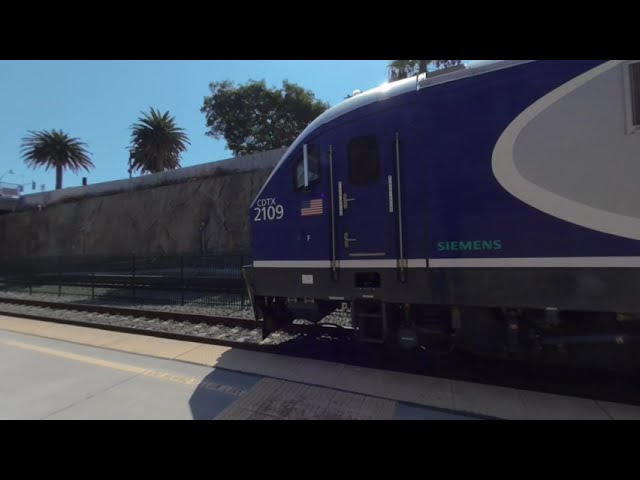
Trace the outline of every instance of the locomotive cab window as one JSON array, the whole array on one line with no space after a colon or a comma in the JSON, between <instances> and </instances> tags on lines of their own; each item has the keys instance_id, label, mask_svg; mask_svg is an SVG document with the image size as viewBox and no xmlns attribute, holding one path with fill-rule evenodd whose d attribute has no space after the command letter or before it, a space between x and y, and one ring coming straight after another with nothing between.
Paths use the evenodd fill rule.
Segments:
<instances>
[{"instance_id":1,"label":"locomotive cab window","mask_svg":"<svg viewBox=\"0 0 640 480\"><path fill-rule=\"evenodd\" d=\"M352 185L368 185L377 183L380 176L380 157L377 136L365 136L356 138L351 141L348 147L348 170L349 180Z\"/></svg>"},{"instance_id":2,"label":"locomotive cab window","mask_svg":"<svg viewBox=\"0 0 640 480\"><path fill-rule=\"evenodd\" d=\"M307 156L306 169L306 176L305 173L305 159L304 150L296 157L293 163L294 185L295 191L301 191L309 188L320 179L320 163L318 148L312 145L308 145L306 148Z\"/></svg>"}]
</instances>

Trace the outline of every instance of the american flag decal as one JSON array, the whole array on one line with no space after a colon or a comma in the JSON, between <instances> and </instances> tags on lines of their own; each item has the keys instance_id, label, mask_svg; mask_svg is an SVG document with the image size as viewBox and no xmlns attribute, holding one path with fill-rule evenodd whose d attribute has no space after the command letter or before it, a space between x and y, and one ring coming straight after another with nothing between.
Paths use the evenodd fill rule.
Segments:
<instances>
[{"instance_id":1,"label":"american flag decal","mask_svg":"<svg viewBox=\"0 0 640 480\"><path fill-rule=\"evenodd\" d=\"M323 215L323 198L308 200L301 202L301 217L310 216L314 216Z\"/></svg>"}]
</instances>

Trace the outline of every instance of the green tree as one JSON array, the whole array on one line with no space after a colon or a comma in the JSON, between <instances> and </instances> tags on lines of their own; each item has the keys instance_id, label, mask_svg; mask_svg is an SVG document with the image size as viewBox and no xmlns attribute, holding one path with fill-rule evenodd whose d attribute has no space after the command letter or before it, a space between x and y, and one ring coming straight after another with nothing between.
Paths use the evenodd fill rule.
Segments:
<instances>
[{"instance_id":1,"label":"green tree","mask_svg":"<svg viewBox=\"0 0 640 480\"><path fill-rule=\"evenodd\" d=\"M22 157L26 164L31 168L44 167L46 171L53 167L56 171L56 190L61 189L63 182L63 170L68 169L75 173L84 168L88 173L90 168L96 168L89 157L90 153L86 149L87 145L76 138L72 138L62 131L54 130L48 131L29 132L28 136L24 137L21 147Z\"/></svg>"},{"instance_id":2,"label":"green tree","mask_svg":"<svg viewBox=\"0 0 640 480\"><path fill-rule=\"evenodd\" d=\"M186 151L190 143L187 135L182 128L176 127L175 117L171 117L168 111L163 114L151 108L149 113L144 113L137 123L132 126L129 165L129 174L138 171L145 173L155 173L180 168L181 154Z\"/></svg>"},{"instance_id":3,"label":"green tree","mask_svg":"<svg viewBox=\"0 0 640 480\"><path fill-rule=\"evenodd\" d=\"M211 93L205 100L200 112L205 114L208 130L207 135L217 139L225 138L228 148L237 156L289 146L308 124L329 108L329 104L316 99L312 92L285 80L281 89L267 87L265 81L250 80L246 85L236 86L231 81L214 82L209 85Z\"/></svg>"},{"instance_id":4,"label":"green tree","mask_svg":"<svg viewBox=\"0 0 640 480\"><path fill-rule=\"evenodd\" d=\"M428 67L432 65L439 69L459 65L463 62L460 60L394 60L388 65L389 75L389 82L393 82L422 74L428 73Z\"/></svg>"}]
</instances>

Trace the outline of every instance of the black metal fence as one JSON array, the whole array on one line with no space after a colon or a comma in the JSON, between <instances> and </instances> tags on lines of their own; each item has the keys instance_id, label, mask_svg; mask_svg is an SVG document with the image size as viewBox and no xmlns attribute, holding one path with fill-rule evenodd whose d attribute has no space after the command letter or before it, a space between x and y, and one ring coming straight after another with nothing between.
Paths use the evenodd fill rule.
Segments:
<instances>
[{"instance_id":1,"label":"black metal fence","mask_svg":"<svg viewBox=\"0 0 640 480\"><path fill-rule=\"evenodd\" d=\"M213 255L131 256L88 256L18 259L0 259L0 290L33 294L49 294L59 296L72 296L80 300L96 302L124 302L138 304L218 306L243 308L249 304L241 267L251 262L249 257L242 255Z\"/></svg>"}]
</instances>

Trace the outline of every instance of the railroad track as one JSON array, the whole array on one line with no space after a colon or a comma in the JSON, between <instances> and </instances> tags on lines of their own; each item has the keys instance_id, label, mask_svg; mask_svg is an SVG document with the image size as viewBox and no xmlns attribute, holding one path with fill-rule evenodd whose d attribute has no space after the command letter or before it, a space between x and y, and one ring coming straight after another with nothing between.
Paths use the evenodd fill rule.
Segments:
<instances>
[{"instance_id":1,"label":"railroad track","mask_svg":"<svg viewBox=\"0 0 640 480\"><path fill-rule=\"evenodd\" d=\"M434 355L429 352L404 352L375 345L361 344L354 341L353 330L323 325L291 325L282 331L273 333L266 339L262 338L262 322L246 319L99 305L91 305L0 297L0 314L85 327L224 346L235 348L330 361L350 365L493 385L541 392L640 405L640 378L637 372L615 372L531 364L475 357L467 354L453 354L449 356Z\"/></svg>"},{"instance_id":2,"label":"railroad track","mask_svg":"<svg viewBox=\"0 0 640 480\"><path fill-rule=\"evenodd\" d=\"M277 352L280 343L301 336L326 337L346 339L354 333L348 329L337 329L333 326L293 324L276 333L269 339L262 339L263 322L240 318L121 307L12 298L0 298L0 314L92 328L210 344L262 351ZM30 307L27 311L19 307Z\"/></svg>"}]
</instances>

